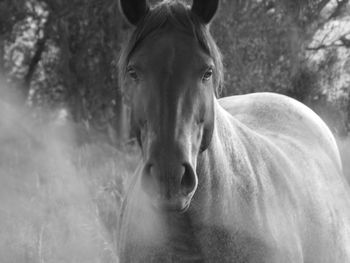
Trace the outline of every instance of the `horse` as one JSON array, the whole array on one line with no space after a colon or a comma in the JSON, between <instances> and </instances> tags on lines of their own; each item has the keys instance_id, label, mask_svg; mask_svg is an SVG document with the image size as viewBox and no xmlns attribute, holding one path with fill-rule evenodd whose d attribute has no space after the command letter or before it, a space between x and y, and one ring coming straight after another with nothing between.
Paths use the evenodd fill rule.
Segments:
<instances>
[{"instance_id":1,"label":"horse","mask_svg":"<svg viewBox=\"0 0 350 263\"><path fill-rule=\"evenodd\" d=\"M133 28L128 40L122 49L119 61L119 79L125 103L131 110L131 130L137 139L142 157L134 175L130 178L120 218L118 249L120 262L224 262L247 263L339 263L350 262L350 203L349 188L343 174L340 156L334 137L320 117L305 105L289 97L272 93L255 93L218 99L218 95L223 84L223 66L220 52L210 33L210 25L218 9L219 0L193 0L192 5L166 0L151 7L146 0L120 0L120 9Z\"/></svg>"}]
</instances>

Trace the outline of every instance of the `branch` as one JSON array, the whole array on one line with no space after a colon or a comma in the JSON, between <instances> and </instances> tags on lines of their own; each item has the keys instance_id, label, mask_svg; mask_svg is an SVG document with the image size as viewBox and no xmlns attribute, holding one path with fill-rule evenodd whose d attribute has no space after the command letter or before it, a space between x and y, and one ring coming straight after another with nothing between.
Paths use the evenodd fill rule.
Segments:
<instances>
[{"instance_id":1,"label":"branch","mask_svg":"<svg viewBox=\"0 0 350 263\"><path fill-rule=\"evenodd\" d=\"M337 5L334 9L333 7L332 13L329 17L325 17L325 18L318 21L310 28L315 30L312 31L317 33L318 29L322 29L324 30L325 25L330 21L334 19L341 14L342 10L347 4L350 0L337 0ZM342 46L349 47L345 44L336 44L334 43L338 41L344 42L341 37L346 37L347 34L349 34L349 30L348 32L343 34L343 36L339 37L339 38L328 45L322 44L318 46L314 47L307 47L306 50L318 50L324 48L328 48L336 46ZM316 33L312 33L314 34L311 34L309 39L309 43L312 43L312 41ZM319 42L323 43L323 41L327 36L324 36L323 40ZM325 0L323 4L326 2ZM323 8L325 7L324 5Z\"/></svg>"},{"instance_id":2,"label":"branch","mask_svg":"<svg viewBox=\"0 0 350 263\"><path fill-rule=\"evenodd\" d=\"M317 7L316 15L317 14L319 14L326 6L331 1L329 0L323 0Z\"/></svg>"},{"instance_id":3,"label":"branch","mask_svg":"<svg viewBox=\"0 0 350 263\"><path fill-rule=\"evenodd\" d=\"M343 35L339 40L344 44L342 45L348 48L350 48L350 39L346 37L348 36L347 35Z\"/></svg>"},{"instance_id":4,"label":"branch","mask_svg":"<svg viewBox=\"0 0 350 263\"><path fill-rule=\"evenodd\" d=\"M306 50L314 51L318 51L318 50L330 48L337 47L341 47L350 48L350 40L348 37L347 39L347 34L344 34L336 40L329 44L321 44L317 46L306 47Z\"/></svg>"},{"instance_id":5,"label":"branch","mask_svg":"<svg viewBox=\"0 0 350 263\"><path fill-rule=\"evenodd\" d=\"M38 40L36 44L36 50L33 57L30 62L28 68L28 70L24 78L24 83L26 91L26 97L27 97L30 87L30 83L32 79L33 75L38 64L41 59L43 53L45 48L46 42L49 36L49 27L51 23L51 16L49 15L45 24L43 31L43 37Z\"/></svg>"},{"instance_id":6,"label":"branch","mask_svg":"<svg viewBox=\"0 0 350 263\"><path fill-rule=\"evenodd\" d=\"M311 51L317 51L323 49L338 47L342 47L346 45L341 44L333 43L328 45L322 44L318 46L312 47L306 47L306 50Z\"/></svg>"},{"instance_id":7,"label":"branch","mask_svg":"<svg viewBox=\"0 0 350 263\"><path fill-rule=\"evenodd\" d=\"M334 11L328 19L329 20L333 19L334 18L335 18L340 15L343 7L346 6L349 1L350 0L337 0L337 6Z\"/></svg>"},{"instance_id":8,"label":"branch","mask_svg":"<svg viewBox=\"0 0 350 263\"><path fill-rule=\"evenodd\" d=\"M350 48L350 30L348 30L345 32L336 39L334 40L329 44L324 44L325 41L324 40L328 37L331 32L328 32L319 43L323 43L316 46L312 46L306 47L306 50L317 50L334 47L343 47Z\"/></svg>"}]
</instances>

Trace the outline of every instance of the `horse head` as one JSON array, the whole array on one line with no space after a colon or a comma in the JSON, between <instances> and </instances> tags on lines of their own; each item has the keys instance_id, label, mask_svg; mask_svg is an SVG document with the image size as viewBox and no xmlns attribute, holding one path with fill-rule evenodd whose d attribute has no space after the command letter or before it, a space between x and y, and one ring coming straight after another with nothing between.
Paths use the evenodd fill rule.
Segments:
<instances>
[{"instance_id":1,"label":"horse head","mask_svg":"<svg viewBox=\"0 0 350 263\"><path fill-rule=\"evenodd\" d=\"M198 184L196 169L198 155L205 151L210 143L214 127L214 99L222 78L222 64L220 54L209 32L209 25L218 7L218 0L194 0L191 8L177 2L160 4L151 9L146 0L120 0L121 9L127 19L135 28L128 43L123 49L119 64L121 86L123 90L124 98L131 109L132 129L136 135L142 151L143 165L141 182L143 190L146 192L154 206L161 209L182 212L186 211L195 192Z\"/></svg>"}]
</instances>

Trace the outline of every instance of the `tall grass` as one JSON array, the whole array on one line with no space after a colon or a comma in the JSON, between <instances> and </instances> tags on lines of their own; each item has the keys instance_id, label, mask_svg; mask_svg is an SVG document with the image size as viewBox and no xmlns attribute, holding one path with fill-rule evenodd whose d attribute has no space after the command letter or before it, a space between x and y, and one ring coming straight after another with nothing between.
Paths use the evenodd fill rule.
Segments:
<instances>
[{"instance_id":1,"label":"tall grass","mask_svg":"<svg viewBox=\"0 0 350 263\"><path fill-rule=\"evenodd\" d=\"M0 262L6 263L35 262L43 263L50 262L92 262L97 263L118 262L116 251L117 222L120 209L120 204L124 189L123 183L125 178L131 174L137 158L132 155L125 154L106 144L97 143L81 146L75 144L72 130L67 126L56 123L37 124L23 109L15 108L10 104L0 100L0 258Z\"/></svg>"}]
</instances>

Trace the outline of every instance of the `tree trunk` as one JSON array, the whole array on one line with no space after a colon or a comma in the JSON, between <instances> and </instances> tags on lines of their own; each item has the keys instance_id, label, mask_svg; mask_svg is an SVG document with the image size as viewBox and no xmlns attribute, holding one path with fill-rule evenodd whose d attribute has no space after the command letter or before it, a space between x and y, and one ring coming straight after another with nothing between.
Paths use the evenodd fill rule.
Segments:
<instances>
[{"instance_id":1,"label":"tree trunk","mask_svg":"<svg viewBox=\"0 0 350 263\"><path fill-rule=\"evenodd\" d=\"M28 98L29 93L32 79L38 64L42 58L42 54L44 53L47 40L49 37L50 33L51 19L51 15L49 15L43 29L43 34L42 38L39 38L36 44L36 50L29 64L27 73L26 74L24 78L23 89L23 96L25 100Z\"/></svg>"}]
</instances>

